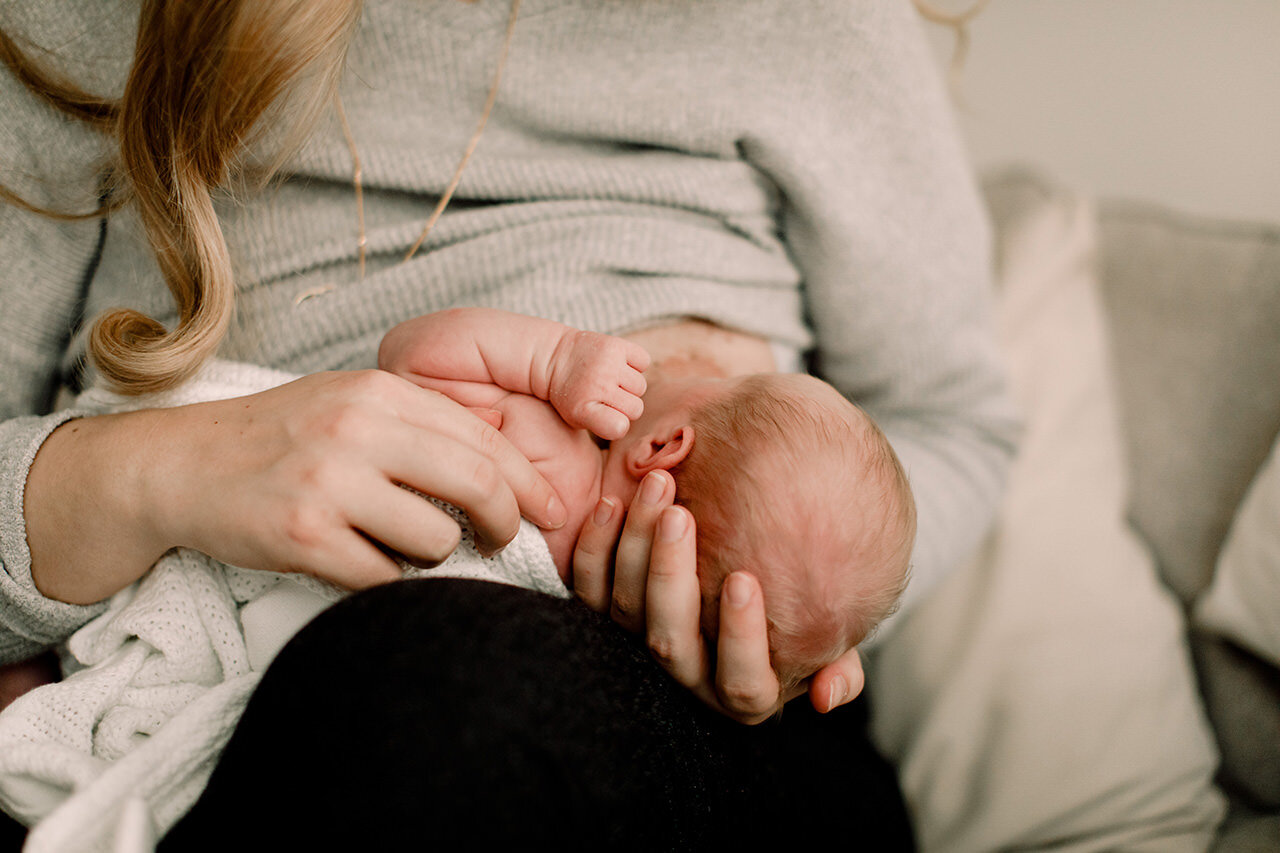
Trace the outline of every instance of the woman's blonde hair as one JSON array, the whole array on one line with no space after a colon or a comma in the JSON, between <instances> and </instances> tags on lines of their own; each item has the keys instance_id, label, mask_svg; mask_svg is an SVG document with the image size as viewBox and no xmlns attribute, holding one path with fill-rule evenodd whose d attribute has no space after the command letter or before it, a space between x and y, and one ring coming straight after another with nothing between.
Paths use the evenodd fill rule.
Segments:
<instances>
[{"instance_id":1,"label":"woman's blonde hair","mask_svg":"<svg viewBox=\"0 0 1280 853\"><path fill-rule=\"evenodd\" d=\"M215 353L231 321L235 292L232 263L214 205L215 193L244 171L243 153L256 134L270 126L286 132L275 159L255 170L258 180L269 179L331 101L363 0L142 0L134 62L120 101L97 97L33 59L0 29L0 60L24 85L55 108L115 138L119 152L109 171L106 200L101 209L83 214L42 209L0 185L0 200L58 219L92 219L130 202L135 204L163 276L178 308L178 324L171 330L135 309L107 311L93 324L88 343L89 354L105 380L123 393L146 393L179 385ZM987 0L977 0L968 12L943 14L925 0L912 0L924 18L953 27L957 35L956 61L962 59L967 23Z\"/></svg>"},{"instance_id":2,"label":"woman's blonde hair","mask_svg":"<svg viewBox=\"0 0 1280 853\"><path fill-rule=\"evenodd\" d=\"M94 323L88 349L102 376L120 391L139 394L179 385L216 351L229 325L234 303L234 271L214 205L215 192L244 170L243 154L257 135L275 122L262 120L272 113L286 113L279 125L292 131L274 160L257 168L258 179L269 177L330 101L360 12L361 0L143 0L132 68L119 102L95 97L23 52L12 38L0 31L0 59L25 85L53 107L116 138L119 158L111 165L108 199L101 210L77 214L39 209L5 189L0 197L27 209L62 219L91 218L130 202L135 205L180 318L170 331L156 320L130 308L108 311Z\"/></svg>"}]
</instances>

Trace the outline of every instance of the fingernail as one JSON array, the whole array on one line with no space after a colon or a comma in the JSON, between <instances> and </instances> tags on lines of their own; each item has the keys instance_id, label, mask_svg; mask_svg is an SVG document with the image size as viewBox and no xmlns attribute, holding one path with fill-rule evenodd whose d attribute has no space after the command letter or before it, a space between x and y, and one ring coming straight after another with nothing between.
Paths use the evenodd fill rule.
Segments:
<instances>
[{"instance_id":1,"label":"fingernail","mask_svg":"<svg viewBox=\"0 0 1280 853\"><path fill-rule=\"evenodd\" d=\"M672 542L679 540L683 535L687 527L687 520L683 511L675 507L670 507L664 511L660 517L658 531L661 541Z\"/></svg>"},{"instance_id":2,"label":"fingernail","mask_svg":"<svg viewBox=\"0 0 1280 853\"><path fill-rule=\"evenodd\" d=\"M665 490L665 483L663 477L659 474L655 472L651 472L645 478L641 485L640 496L641 502L648 505L656 505L661 499Z\"/></svg>"},{"instance_id":3,"label":"fingernail","mask_svg":"<svg viewBox=\"0 0 1280 853\"><path fill-rule=\"evenodd\" d=\"M557 496L553 495L548 501L546 507L546 518L548 529L557 529L565 524L568 516L567 509Z\"/></svg>"},{"instance_id":4,"label":"fingernail","mask_svg":"<svg viewBox=\"0 0 1280 853\"><path fill-rule=\"evenodd\" d=\"M840 705L844 700L848 690L848 685L845 679L841 676L837 676L832 679L829 695L827 710L832 710Z\"/></svg>"},{"instance_id":5,"label":"fingernail","mask_svg":"<svg viewBox=\"0 0 1280 853\"><path fill-rule=\"evenodd\" d=\"M726 579L726 596L729 604L735 607L745 607L751 599L752 591L752 586L746 578L734 572Z\"/></svg>"},{"instance_id":6,"label":"fingernail","mask_svg":"<svg viewBox=\"0 0 1280 853\"><path fill-rule=\"evenodd\" d=\"M596 526L601 527L609 523L613 516L616 509L616 504L609 498L603 498L598 502L593 515L593 522Z\"/></svg>"}]
</instances>

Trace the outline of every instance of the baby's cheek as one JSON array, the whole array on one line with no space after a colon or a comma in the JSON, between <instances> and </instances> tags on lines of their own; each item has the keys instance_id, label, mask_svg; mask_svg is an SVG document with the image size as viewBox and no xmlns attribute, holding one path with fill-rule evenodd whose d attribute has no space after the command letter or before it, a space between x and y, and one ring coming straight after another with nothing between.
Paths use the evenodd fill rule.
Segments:
<instances>
[{"instance_id":1,"label":"baby's cheek","mask_svg":"<svg viewBox=\"0 0 1280 853\"><path fill-rule=\"evenodd\" d=\"M560 578L566 585L571 586L572 559L581 525L574 525L570 523L556 530L541 530Z\"/></svg>"}]
</instances>

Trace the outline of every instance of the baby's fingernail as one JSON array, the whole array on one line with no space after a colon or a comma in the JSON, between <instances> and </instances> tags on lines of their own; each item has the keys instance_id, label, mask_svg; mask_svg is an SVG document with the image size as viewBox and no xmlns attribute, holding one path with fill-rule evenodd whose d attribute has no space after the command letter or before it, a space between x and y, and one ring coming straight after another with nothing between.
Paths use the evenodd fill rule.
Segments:
<instances>
[{"instance_id":1,"label":"baby's fingernail","mask_svg":"<svg viewBox=\"0 0 1280 853\"><path fill-rule=\"evenodd\" d=\"M603 498L598 502L593 515L593 522L596 526L601 527L609 523L613 517L617 505L609 498Z\"/></svg>"},{"instance_id":2,"label":"baby's fingernail","mask_svg":"<svg viewBox=\"0 0 1280 853\"><path fill-rule=\"evenodd\" d=\"M832 710L839 706L844 700L848 690L848 685L845 679L841 676L837 676L832 679L828 700L827 711Z\"/></svg>"},{"instance_id":3,"label":"baby's fingernail","mask_svg":"<svg viewBox=\"0 0 1280 853\"><path fill-rule=\"evenodd\" d=\"M661 499L665 490L665 482L661 475L655 472L652 472L647 475L642 483L640 493L640 498L641 502L647 505L656 505Z\"/></svg>"},{"instance_id":4,"label":"baby's fingernail","mask_svg":"<svg viewBox=\"0 0 1280 853\"><path fill-rule=\"evenodd\" d=\"M679 540L683 535L687 526L687 521L683 511L675 507L670 507L664 511L659 520L658 532L661 541L672 542Z\"/></svg>"},{"instance_id":5,"label":"baby's fingernail","mask_svg":"<svg viewBox=\"0 0 1280 853\"><path fill-rule=\"evenodd\" d=\"M735 573L729 576L725 582L727 599L729 604L735 607L744 607L749 603L752 593L752 586L747 578Z\"/></svg>"},{"instance_id":6,"label":"baby's fingernail","mask_svg":"<svg viewBox=\"0 0 1280 853\"><path fill-rule=\"evenodd\" d=\"M557 495L553 495L548 501L546 507L545 519L547 523L546 529L557 529L563 526L567 522L568 514L566 508Z\"/></svg>"}]
</instances>

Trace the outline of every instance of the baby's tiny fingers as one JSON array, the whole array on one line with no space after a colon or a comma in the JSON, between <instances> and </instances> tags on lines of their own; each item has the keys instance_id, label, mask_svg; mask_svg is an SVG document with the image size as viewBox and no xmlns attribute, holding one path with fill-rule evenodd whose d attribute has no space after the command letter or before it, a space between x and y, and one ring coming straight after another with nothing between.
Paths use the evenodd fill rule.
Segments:
<instances>
[{"instance_id":1,"label":"baby's tiny fingers","mask_svg":"<svg viewBox=\"0 0 1280 853\"><path fill-rule=\"evenodd\" d=\"M594 433L604 439L612 441L624 436L630 428L631 419L624 413L611 406L595 401L588 406L584 422Z\"/></svg>"},{"instance_id":2,"label":"baby's tiny fingers","mask_svg":"<svg viewBox=\"0 0 1280 853\"><path fill-rule=\"evenodd\" d=\"M642 371L646 370L651 364L651 356L641 345L626 340L627 363L637 370Z\"/></svg>"},{"instance_id":3,"label":"baby's tiny fingers","mask_svg":"<svg viewBox=\"0 0 1280 853\"><path fill-rule=\"evenodd\" d=\"M639 396L626 392L617 388L613 393L609 394L604 401L606 405L619 412L629 420L635 420L643 414L644 408L642 400Z\"/></svg>"},{"instance_id":4,"label":"baby's tiny fingers","mask_svg":"<svg viewBox=\"0 0 1280 853\"><path fill-rule=\"evenodd\" d=\"M647 381L642 373L635 369L629 367L624 369L618 383L619 387L625 391L636 396L643 396L647 388Z\"/></svg>"}]
</instances>

